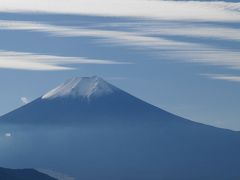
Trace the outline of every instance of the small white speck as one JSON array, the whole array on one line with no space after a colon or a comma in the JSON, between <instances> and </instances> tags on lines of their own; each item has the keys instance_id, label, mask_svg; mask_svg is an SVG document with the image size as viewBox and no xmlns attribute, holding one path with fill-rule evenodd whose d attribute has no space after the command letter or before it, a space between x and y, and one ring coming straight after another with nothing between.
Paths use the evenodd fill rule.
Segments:
<instances>
[{"instance_id":1,"label":"small white speck","mask_svg":"<svg viewBox=\"0 0 240 180\"><path fill-rule=\"evenodd\" d=\"M5 133L5 137L11 137L12 136L11 133Z\"/></svg>"}]
</instances>

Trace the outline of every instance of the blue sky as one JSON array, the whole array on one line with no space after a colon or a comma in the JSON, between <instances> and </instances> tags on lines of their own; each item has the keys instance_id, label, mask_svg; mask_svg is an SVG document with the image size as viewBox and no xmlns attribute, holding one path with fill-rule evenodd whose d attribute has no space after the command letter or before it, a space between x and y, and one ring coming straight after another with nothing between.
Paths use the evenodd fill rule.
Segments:
<instances>
[{"instance_id":1,"label":"blue sky","mask_svg":"<svg viewBox=\"0 0 240 180\"><path fill-rule=\"evenodd\" d=\"M2 115L42 95L63 81L74 76L87 76L98 75L124 90L148 102L171 112L198 122L236 130L240 130L240 101L240 51L240 3L233 2L165 1L129 0L105 0L101 1L95 0L88 1L76 0L70 3L66 0L43 0L39 1L27 0L0 0L0 81L1 85L0 102L0 114Z\"/></svg>"}]
</instances>

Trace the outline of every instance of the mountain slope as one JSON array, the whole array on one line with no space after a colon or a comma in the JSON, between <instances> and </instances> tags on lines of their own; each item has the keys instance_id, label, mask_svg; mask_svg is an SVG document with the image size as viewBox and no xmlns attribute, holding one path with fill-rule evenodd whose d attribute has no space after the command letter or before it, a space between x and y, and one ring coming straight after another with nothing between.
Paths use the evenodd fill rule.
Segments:
<instances>
[{"instance_id":1,"label":"mountain slope","mask_svg":"<svg viewBox=\"0 0 240 180\"><path fill-rule=\"evenodd\" d=\"M119 180L157 180L161 179L172 180L209 180L216 179L220 180L239 179L240 175L238 167L240 163L240 133L193 122L177 116L151 105L127 93L97 77L73 78L34 101L0 118L0 138L1 150L0 159L4 166L19 167L23 166L53 170L66 174L77 179L102 180L114 179ZM6 136L7 132L12 136Z\"/></svg>"}]
</instances>

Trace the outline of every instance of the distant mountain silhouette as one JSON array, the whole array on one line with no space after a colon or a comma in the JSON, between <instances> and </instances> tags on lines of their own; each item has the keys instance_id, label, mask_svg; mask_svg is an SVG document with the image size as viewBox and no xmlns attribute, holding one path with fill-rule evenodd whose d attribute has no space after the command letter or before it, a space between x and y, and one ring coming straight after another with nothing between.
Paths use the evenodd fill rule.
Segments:
<instances>
[{"instance_id":1,"label":"distant mountain silhouette","mask_svg":"<svg viewBox=\"0 0 240 180\"><path fill-rule=\"evenodd\" d=\"M0 180L56 180L56 179L44 174L37 171L33 169L14 169L0 168Z\"/></svg>"}]
</instances>

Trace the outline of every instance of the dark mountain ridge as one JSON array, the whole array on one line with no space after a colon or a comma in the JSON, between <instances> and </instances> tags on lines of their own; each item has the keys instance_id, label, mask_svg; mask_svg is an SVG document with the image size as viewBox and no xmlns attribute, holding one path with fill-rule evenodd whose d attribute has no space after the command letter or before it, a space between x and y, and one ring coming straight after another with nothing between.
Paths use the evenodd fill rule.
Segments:
<instances>
[{"instance_id":1,"label":"dark mountain ridge","mask_svg":"<svg viewBox=\"0 0 240 180\"><path fill-rule=\"evenodd\" d=\"M0 180L58 180L54 178L53 178L49 176L39 172L33 169L16 169L0 168Z\"/></svg>"}]
</instances>

